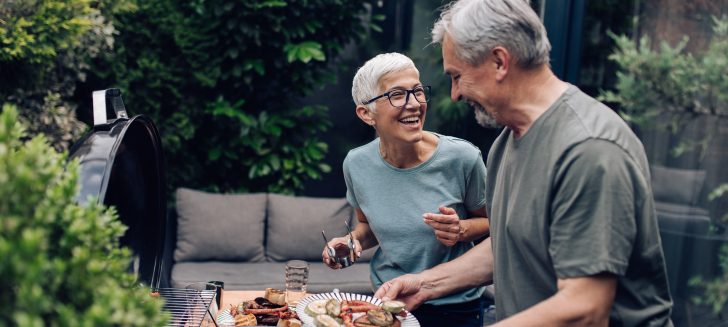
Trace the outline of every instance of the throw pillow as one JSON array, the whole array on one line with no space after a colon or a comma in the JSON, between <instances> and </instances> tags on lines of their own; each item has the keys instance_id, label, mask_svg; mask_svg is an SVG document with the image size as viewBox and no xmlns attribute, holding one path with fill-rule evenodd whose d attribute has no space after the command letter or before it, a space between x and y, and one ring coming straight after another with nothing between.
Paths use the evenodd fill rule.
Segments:
<instances>
[{"instance_id":1,"label":"throw pillow","mask_svg":"<svg viewBox=\"0 0 728 327\"><path fill-rule=\"evenodd\" d=\"M347 233L345 221L351 224L353 211L344 198L319 198L287 196L283 195L269 194L268 209L268 225L266 243L266 251L269 259L275 261L283 261L293 259L298 259L312 261L321 261L321 256L324 246L324 242L320 231L325 230L327 238L331 239L335 237L343 236Z\"/></svg>"},{"instance_id":2,"label":"throw pillow","mask_svg":"<svg viewBox=\"0 0 728 327\"><path fill-rule=\"evenodd\" d=\"M175 261L200 261L209 260L232 261L264 261L264 250L263 245L265 214L267 198L266 194L238 194L232 195L207 193L183 188L179 188L176 193L176 208L178 217L177 242L174 257Z\"/></svg>"}]
</instances>

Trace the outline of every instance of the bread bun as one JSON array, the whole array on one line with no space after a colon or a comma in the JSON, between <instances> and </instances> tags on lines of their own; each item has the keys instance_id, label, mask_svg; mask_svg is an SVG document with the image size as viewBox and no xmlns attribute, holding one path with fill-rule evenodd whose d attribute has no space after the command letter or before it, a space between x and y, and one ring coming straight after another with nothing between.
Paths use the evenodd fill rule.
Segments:
<instances>
[{"instance_id":1,"label":"bread bun","mask_svg":"<svg viewBox=\"0 0 728 327\"><path fill-rule=\"evenodd\" d=\"M270 302L281 306L286 305L285 292L286 291L270 288L266 288L264 297Z\"/></svg>"},{"instance_id":2,"label":"bread bun","mask_svg":"<svg viewBox=\"0 0 728 327\"><path fill-rule=\"evenodd\" d=\"M277 327L300 327L302 326L302 322L300 320L293 318L289 319L280 319L278 322Z\"/></svg>"},{"instance_id":3,"label":"bread bun","mask_svg":"<svg viewBox=\"0 0 728 327\"><path fill-rule=\"evenodd\" d=\"M256 317L252 314L239 314L234 317L235 322L235 326L257 326L258 324Z\"/></svg>"}]
</instances>

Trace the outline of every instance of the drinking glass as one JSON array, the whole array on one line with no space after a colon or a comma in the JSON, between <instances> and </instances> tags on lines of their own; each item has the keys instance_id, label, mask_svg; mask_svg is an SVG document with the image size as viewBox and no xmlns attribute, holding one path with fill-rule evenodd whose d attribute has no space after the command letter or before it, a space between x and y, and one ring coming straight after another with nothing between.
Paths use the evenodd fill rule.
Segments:
<instances>
[{"instance_id":1,"label":"drinking glass","mask_svg":"<svg viewBox=\"0 0 728 327\"><path fill-rule=\"evenodd\" d=\"M300 260L291 260L286 263L285 272L286 301L289 306L294 307L296 306L299 300L305 296L309 270L308 262Z\"/></svg>"}]
</instances>

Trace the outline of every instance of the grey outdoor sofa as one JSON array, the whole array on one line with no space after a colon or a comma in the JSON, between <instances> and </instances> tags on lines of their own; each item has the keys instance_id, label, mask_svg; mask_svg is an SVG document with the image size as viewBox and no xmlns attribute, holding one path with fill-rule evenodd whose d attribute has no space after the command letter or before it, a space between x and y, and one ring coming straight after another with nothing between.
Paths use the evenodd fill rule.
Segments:
<instances>
[{"instance_id":1,"label":"grey outdoor sofa","mask_svg":"<svg viewBox=\"0 0 728 327\"><path fill-rule=\"evenodd\" d=\"M345 221L355 224L353 211L344 198L317 198L289 196L263 193L226 195L209 193L181 188L176 191L176 205L167 223L163 275L169 287L181 288L194 282L209 281L224 281L226 290L263 290L268 287L284 289L284 269L286 261L296 259L308 261L310 266L308 292L313 293L329 292L336 288L343 292L373 294L369 276L369 261L374 249L366 251L361 259L352 266L341 270L333 270L322 264L321 255L324 243L320 231L325 228L328 238L346 234Z\"/></svg>"}]
</instances>

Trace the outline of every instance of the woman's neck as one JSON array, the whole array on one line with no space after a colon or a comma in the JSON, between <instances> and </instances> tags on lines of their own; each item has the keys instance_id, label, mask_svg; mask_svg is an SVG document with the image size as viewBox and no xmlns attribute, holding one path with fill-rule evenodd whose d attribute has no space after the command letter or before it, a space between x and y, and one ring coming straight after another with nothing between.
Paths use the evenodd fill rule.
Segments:
<instances>
[{"instance_id":1,"label":"woman's neck","mask_svg":"<svg viewBox=\"0 0 728 327\"><path fill-rule=\"evenodd\" d=\"M383 159L394 167L403 169L416 167L429 159L436 149L438 142L438 138L434 135L428 132L423 132L423 138L419 141L414 143L396 142L388 142L384 139L380 138L380 153Z\"/></svg>"}]
</instances>

